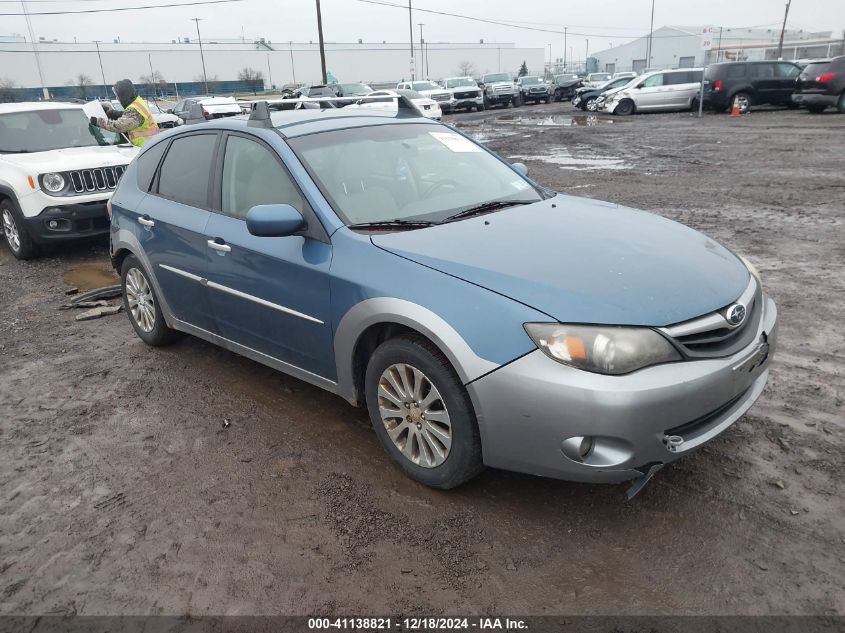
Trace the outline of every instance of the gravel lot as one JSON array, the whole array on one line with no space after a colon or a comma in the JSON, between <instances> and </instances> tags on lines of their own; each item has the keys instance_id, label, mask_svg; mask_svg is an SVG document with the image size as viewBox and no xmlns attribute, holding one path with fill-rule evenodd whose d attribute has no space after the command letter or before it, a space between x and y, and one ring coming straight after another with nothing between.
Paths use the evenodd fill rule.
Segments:
<instances>
[{"instance_id":1,"label":"gravel lot","mask_svg":"<svg viewBox=\"0 0 845 633\"><path fill-rule=\"evenodd\" d=\"M491 470L455 492L433 492L402 477L379 446L365 413L328 394L193 338L166 349L148 349L136 338L124 314L78 323L73 312L59 310L67 286L94 287L111 282L105 243L69 246L35 262L19 263L0 247L0 613L159 614L485 613L556 614L845 614L845 415L845 329L845 237L844 116L758 110L740 120L710 114L700 121L685 113L619 118L575 116L568 103L455 116L448 118L506 157L520 157L538 182L566 191L654 211L698 228L755 261L781 312L780 346L767 390L753 410L712 445L660 472L637 499L625 501L622 487L574 484Z\"/></svg>"}]
</instances>

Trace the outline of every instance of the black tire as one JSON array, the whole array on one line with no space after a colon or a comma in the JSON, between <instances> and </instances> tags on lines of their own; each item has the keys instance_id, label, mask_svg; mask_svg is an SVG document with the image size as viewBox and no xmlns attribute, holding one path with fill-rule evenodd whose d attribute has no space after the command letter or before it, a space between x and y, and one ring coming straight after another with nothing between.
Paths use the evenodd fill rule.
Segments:
<instances>
[{"instance_id":1,"label":"black tire","mask_svg":"<svg viewBox=\"0 0 845 633\"><path fill-rule=\"evenodd\" d=\"M138 259L133 255L129 255L124 260L121 267L121 279L123 308L129 318L131 324L137 335L148 345L156 347L168 345L179 339L180 333L168 327L161 312L160 301L150 280L150 276ZM127 278L133 271L139 273L147 284L152 305L151 311L153 318L152 326L148 331L139 322L139 318L133 313L127 289Z\"/></svg>"},{"instance_id":2,"label":"black tire","mask_svg":"<svg viewBox=\"0 0 845 633\"><path fill-rule=\"evenodd\" d=\"M630 99L625 99L619 103L614 113L615 115L625 116L633 114L635 110L635 106L634 102Z\"/></svg>"},{"instance_id":3,"label":"black tire","mask_svg":"<svg viewBox=\"0 0 845 633\"><path fill-rule=\"evenodd\" d=\"M751 112L752 106L752 98L750 94L746 92L741 91L734 94L730 101L733 107L733 102L739 102L739 110L740 114L745 114Z\"/></svg>"},{"instance_id":4,"label":"black tire","mask_svg":"<svg viewBox=\"0 0 845 633\"><path fill-rule=\"evenodd\" d=\"M691 102L690 108L690 112L697 113L699 109L699 99L697 98L693 98Z\"/></svg>"},{"instance_id":5,"label":"black tire","mask_svg":"<svg viewBox=\"0 0 845 633\"><path fill-rule=\"evenodd\" d=\"M483 104L476 104L476 111L481 112L485 110L485 104L481 103Z\"/></svg>"},{"instance_id":6,"label":"black tire","mask_svg":"<svg viewBox=\"0 0 845 633\"><path fill-rule=\"evenodd\" d=\"M590 97L587 101L580 104L582 107L581 109L585 111L596 112L597 110L597 97ZM591 109L590 104L594 104Z\"/></svg>"},{"instance_id":7,"label":"black tire","mask_svg":"<svg viewBox=\"0 0 845 633\"><path fill-rule=\"evenodd\" d=\"M414 480L434 488L449 489L460 485L478 474L483 468L480 436L473 408L467 393L446 357L425 339L415 337L390 339L381 344L371 356L366 370L365 389L367 407L375 431L386 451L405 473ZM417 464L404 454L390 436L381 416L378 392L383 373L396 364L409 365L421 372L441 396L433 405L441 400L446 409L451 426L451 445L443 462L435 466L428 467ZM411 431L399 434L398 439L413 442L409 450L413 453L414 446L419 448L420 460L424 458L424 451L418 440L411 440ZM412 416L408 415L405 419L412 421ZM417 429L423 423L417 421ZM402 420L398 424L407 424Z\"/></svg>"},{"instance_id":8,"label":"black tire","mask_svg":"<svg viewBox=\"0 0 845 633\"><path fill-rule=\"evenodd\" d=\"M19 260L29 260L39 255L39 249L32 239L22 215L18 210L17 205L10 200L3 200L0 204L0 222L3 238L13 255Z\"/></svg>"},{"instance_id":9,"label":"black tire","mask_svg":"<svg viewBox=\"0 0 845 633\"><path fill-rule=\"evenodd\" d=\"M811 104L813 105L808 105L808 109L810 113L817 114L823 113L826 108L826 106L821 104Z\"/></svg>"},{"instance_id":10,"label":"black tire","mask_svg":"<svg viewBox=\"0 0 845 633\"><path fill-rule=\"evenodd\" d=\"M513 107L519 107L523 104L521 104L521 99L519 96L515 96L517 97L514 97L512 103L513 103Z\"/></svg>"},{"instance_id":11,"label":"black tire","mask_svg":"<svg viewBox=\"0 0 845 633\"><path fill-rule=\"evenodd\" d=\"M845 91L843 91L840 95L840 96L837 103L837 109L840 114L845 114Z\"/></svg>"}]
</instances>

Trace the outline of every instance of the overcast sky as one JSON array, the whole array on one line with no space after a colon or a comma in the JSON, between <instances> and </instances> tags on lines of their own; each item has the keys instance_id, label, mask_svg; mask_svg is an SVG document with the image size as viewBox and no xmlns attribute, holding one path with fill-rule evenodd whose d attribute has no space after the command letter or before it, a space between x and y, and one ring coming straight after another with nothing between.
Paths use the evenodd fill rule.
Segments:
<instances>
[{"instance_id":1,"label":"overcast sky","mask_svg":"<svg viewBox=\"0 0 845 633\"><path fill-rule=\"evenodd\" d=\"M168 42L178 37L196 37L195 25L189 18L200 17L203 39L236 38L244 34L248 40L264 37L273 42L316 40L315 0L244 0L225 4L110 13L31 17L35 36L66 41L114 40ZM595 2L548 0L412 0L416 8L438 10L556 30L569 29L567 45L573 47L575 58L583 58L589 36L589 50L595 52L648 32L651 0L600 0ZM656 0L654 25L718 25L734 27L762 26L779 29L785 4L782 0ZM327 41L403 42L408 40L408 11L351 0L322 0L324 33ZM420 21L427 41L475 42L482 38L487 42L513 42L520 46L546 47L552 43L552 57L563 57L563 35L501 26L414 11L414 38L418 42ZM840 38L845 27L845 0L793 0L788 26L810 30L831 30ZM28 0L29 12L119 7L191 1L183 0ZM0 35L14 33L27 34L26 20L18 16L0 16ZM0 0L1 13L20 13L22 4L8 0ZM406 5L408 0L377 0Z\"/></svg>"}]
</instances>

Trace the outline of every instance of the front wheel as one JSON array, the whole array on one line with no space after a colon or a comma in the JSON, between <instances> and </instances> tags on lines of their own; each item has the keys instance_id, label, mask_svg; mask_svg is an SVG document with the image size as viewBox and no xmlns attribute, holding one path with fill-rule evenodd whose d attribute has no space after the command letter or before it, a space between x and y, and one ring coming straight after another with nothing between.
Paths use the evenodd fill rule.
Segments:
<instances>
[{"instance_id":1,"label":"front wheel","mask_svg":"<svg viewBox=\"0 0 845 633\"><path fill-rule=\"evenodd\" d=\"M5 200L0 205L0 221L2 221L2 231L6 242L13 255L20 260L26 260L31 259L38 254L38 247L32 240L21 214L17 210L11 201Z\"/></svg>"},{"instance_id":2,"label":"front wheel","mask_svg":"<svg viewBox=\"0 0 845 633\"><path fill-rule=\"evenodd\" d=\"M476 109L479 113L480 112L485 110L485 106L482 102L481 104L476 104Z\"/></svg>"},{"instance_id":3,"label":"front wheel","mask_svg":"<svg viewBox=\"0 0 845 633\"><path fill-rule=\"evenodd\" d=\"M808 105L808 109L810 113L818 114L822 113L826 109L825 105L818 104Z\"/></svg>"},{"instance_id":4,"label":"front wheel","mask_svg":"<svg viewBox=\"0 0 845 633\"><path fill-rule=\"evenodd\" d=\"M845 114L845 91L843 91L843 92L840 96L837 103L837 109L839 113L844 114Z\"/></svg>"},{"instance_id":5,"label":"front wheel","mask_svg":"<svg viewBox=\"0 0 845 633\"><path fill-rule=\"evenodd\" d=\"M178 333L167 326L162 313L159 300L144 268L135 256L129 255L124 261L121 268L121 274L123 306L137 335L147 344L151 346L163 346L174 342L178 337Z\"/></svg>"},{"instance_id":6,"label":"front wheel","mask_svg":"<svg viewBox=\"0 0 845 633\"><path fill-rule=\"evenodd\" d=\"M374 429L384 448L408 476L428 486L444 489L453 488L469 480L483 469L480 437L473 409L467 393L447 359L438 349L422 338L396 338L382 343L374 352L368 363L365 380L366 403Z\"/></svg>"},{"instance_id":7,"label":"front wheel","mask_svg":"<svg viewBox=\"0 0 845 633\"><path fill-rule=\"evenodd\" d=\"M598 104L597 102L597 98L593 97L588 99L584 105L584 109L591 112L596 112Z\"/></svg>"},{"instance_id":8,"label":"front wheel","mask_svg":"<svg viewBox=\"0 0 845 633\"><path fill-rule=\"evenodd\" d=\"M633 113L635 108L632 100L627 99L620 102L616 109L614 113L621 116L625 116L629 115Z\"/></svg>"}]
</instances>

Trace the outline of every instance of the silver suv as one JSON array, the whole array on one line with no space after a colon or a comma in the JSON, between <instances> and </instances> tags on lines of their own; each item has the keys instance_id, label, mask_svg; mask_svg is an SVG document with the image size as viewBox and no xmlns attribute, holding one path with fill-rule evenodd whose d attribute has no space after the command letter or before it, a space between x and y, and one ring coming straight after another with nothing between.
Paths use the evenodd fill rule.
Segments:
<instances>
[{"instance_id":1,"label":"silver suv","mask_svg":"<svg viewBox=\"0 0 845 633\"><path fill-rule=\"evenodd\" d=\"M637 112L697 109L703 70L702 68L683 69L656 71L645 74L635 81L618 90L605 93L597 99L599 110L619 115L627 115Z\"/></svg>"}]
</instances>

